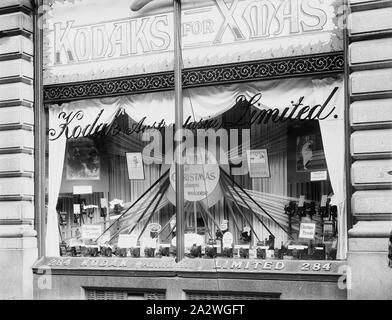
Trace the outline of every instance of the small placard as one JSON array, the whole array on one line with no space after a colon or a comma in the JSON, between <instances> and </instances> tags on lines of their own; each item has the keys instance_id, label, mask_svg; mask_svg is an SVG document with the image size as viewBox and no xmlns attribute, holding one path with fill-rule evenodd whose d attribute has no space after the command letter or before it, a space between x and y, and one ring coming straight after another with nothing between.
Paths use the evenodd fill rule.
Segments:
<instances>
[{"instance_id":1,"label":"small placard","mask_svg":"<svg viewBox=\"0 0 392 320\"><path fill-rule=\"evenodd\" d=\"M274 250L266 250L266 257L267 259L271 259L274 258L274 254L275 254Z\"/></svg>"},{"instance_id":2,"label":"small placard","mask_svg":"<svg viewBox=\"0 0 392 320\"><path fill-rule=\"evenodd\" d=\"M327 171L313 171L315 172L311 172L311 181L323 181L327 180Z\"/></svg>"},{"instance_id":3,"label":"small placard","mask_svg":"<svg viewBox=\"0 0 392 320\"><path fill-rule=\"evenodd\" d=\"M76 214L80 214L81 212L81 208L80 204L73 204L73 213Z\"/></svg>"},{"instance_id":4,"label":"small placard","mask_svg":"<svg viewBox=\"0 0 392 320\"><path fill-rule=\"evenodd\" d=\"M268 159L267 149L261 149L257 150L247 150L247 156L249 172L250 178L268 178L270 177L270 173Z\"/></svg>"},{"instance_id":5,"label":"small placard","mask_svg":"<svg viewBox=\"0 0 392 320\"><path fill-rule=\"evenodd\" d=\"M73 186L73 194L92 194L93 192L92 186Z\"/></svg>"},{"instance_id":6,"label":"small placard","mask_svg":"<svg viewBox=\"0 0 392 320\"><path fill-rule=\"evenodd\" d=\"M102 233L102 226L100 225L83 225L82 228L81 235L82 239L87 239L96 240Z\"/></svg>"},{"instance_id":7,"label":"small placard","mask_svg":"<svg viewBox=\"0 0 392 320\"><path fill-rule=\"evenodd\" d=\"M291 250L301 250L308 249L308 246L302 245L288 245L288 249Z\"/></svg>"},{"instance_id":8,"label":"small placard","mask_svg":"<svg viewBox=\"0 0 392 320\"><path fill-rule=\"evenodd\" d=\"M304 207L305 200L305 196L303 195L301 195L299 199L298 206L299 207Z\"/></svg>"},{"instance_id":9,"label":"small placard","mask_svg":"<svg viewBox=\"0 0 392 320\"><path fill-rule=\"evenodd\" d=\"M333 232L333 225L332 223L328 223L329 221L328 222L324 222L323 231L324 234L332 234Z\"/></svg>"},{"instance_id":10,"label":"small placard","mask_svg":"<svg viewBox=\"0 0 392 320\"><path fill-rule=\"evenodd\" d=\"M223 236L222 242L223 244L223 248L231 248L233 243L233 236L231 232L226 232Z\"/></svg>"},{"instance_id":11,"label":"small placard","mask_svg":"<svg viewBox=\"0 0 392 320\"><path fill-rule=\"evenodd\" d=\"M101 208L108 208L108 200L105 198L101 198L100 200L100 204Z\"/></svg>"},{"instance_id":12,"label":"small placard","mask_svg":"<svg viewBox=\"0 0 392 320\"><path fill-rule=\"evenodd\" d=\"M249 259L256 259L257 257L257 252L255 248L251 248L253 249L249 249Z\"/></svg>"},{"instance_id":13,"label":"small placard","mask_svg":"<svg viewBox=\"0 0 392 320\"><path fill-rule=\"evenodd\" d=\"M145 248L156 248L157 246L157 239L147 238L145 238L141 240L141 246Z\"/></svg>"},{"instance_id":14,"label":"small placard","mask_svg":"<svg viewBox=\"0 0 392 320\"><path fill-rule=\"evenodd\" d=\"M137 246L137 236L133 235L125 234L120 234L119 236L118 243L118 247L123 248L132 248Z\"/></svg>"},{"instance_id":15,"label":"small placard","mask_svg":"<svg viewBox=\"0 0 392 320\"><path fill-rule=\"evenodd\" d=\"M320 203L320 207L326 207L328 197L327 195L323 195Z\"/></svg>"},{"instance_id":16,"label":"small placard","mask_svg":"<svg viewBox=\"0 0 392 320\"><path fill-rule=\"evenodd\" d=\"M75 238L71 238L69 241L69 246L71 247L75 247L83 245L83 241L79 241L81 240Z\"/></svg>"},{"instance_id":17,"label":"small placard","mask_svg":"<svg viewBox=\"0 0 392 320\"><path fill-rule=\"evenodd\" d=\"M310 239L314 239L316 230L316 224L314 223L301 223L300 228L299 234L299 238Z\"/></svg>"},{"instance_id":18,"label":"small placard","mask_svg":"<svg viewBox=\"0 0 392 320\"><path fill-rule=\"evenodd\" d=\"M237 249L249 249L250 247L250 245L248 244L244 245L235 245L234 248Z\"/></svg>"},{"instance_id":19,"label":"small placard","mask_svg":"<svg viewBox=\"0 0 392 320\"><path fill-rule=\"evenodd\" d=\"M144 174L144 169L143 162L142 153L126 153L127 162L129 179L132 180L143 180L145 179Z\"/></svg>"}]
</instances>

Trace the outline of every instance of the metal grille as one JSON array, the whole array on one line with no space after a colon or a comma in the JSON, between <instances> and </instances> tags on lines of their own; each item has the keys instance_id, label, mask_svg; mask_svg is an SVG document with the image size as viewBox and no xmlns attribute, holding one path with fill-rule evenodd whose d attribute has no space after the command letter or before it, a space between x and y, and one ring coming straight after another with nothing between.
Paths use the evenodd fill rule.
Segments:
<instances>
[{"instance_id":1,"label":"metal grille","mask_svg":"<svg viewBox=\"0 0 392 320\"><path fill-rule=\"evenodd\" d=\"M86 299L89 300L166 300L166 295L162 292L133 292L122 290L110 290L98 289L100 290L94 289L86 289Z\"/></svg>"},{"instance_id":2,"label":"metal grille","mask_svg":"<svg viewBox=\"0 0 392 320\"><path fill-rule=\"evenodd\" d=\"M86 294L87 300L127 300L128 298L128 293L124 291L103 290L92 290L88 289L87 291L86 289Z\"/></svg>"},{"instance_id":3,"label":"metal grille","mask_svg":"<svg viewBox=\"0 0 392 320\"><path fill-rule=\"evenodd\" d=\"M165 293L159 292L156 292L152 293L145 293L144 298L145 296L145 300L165 300L166 298L166 297Z\"/></svg>"},{"instance_id":4,"label":"metal grille","mask_svg":"<svg viewBox=\"0 0 392 320\"><path fill-rule=\"evenodd\" d=\"M186 295L187 300L280 300L280 293L221 293L199 292L187 292Z\"/></svg>"}]
</instances>

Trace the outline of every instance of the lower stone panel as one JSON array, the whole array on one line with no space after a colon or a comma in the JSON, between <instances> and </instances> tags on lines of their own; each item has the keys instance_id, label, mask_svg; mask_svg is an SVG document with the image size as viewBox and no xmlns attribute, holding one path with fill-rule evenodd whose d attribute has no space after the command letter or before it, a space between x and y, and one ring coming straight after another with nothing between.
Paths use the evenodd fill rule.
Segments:
<instances>
[{"instance_id":1,"label":"lower stone panel","mask_svg":"<svg viewBox=\"0 0 392 320\"><path fill-rule=\"evenodd\" d=\"M0 294L0 300L4 299L8 300L33 299L33 278L32 267L38 256L36 238L34 237L20 237L18 238L0 238L0 281L1 285Z\"/></svg>"},{"instance_id":2,"label":"lower stone panel","mask_svg":"<svg viewBox=\"0 0 392 320\"><path fill-rule=\"evenodd\" d=\"M43 258L33 266L34 280L34 299L40 299L113 300L256 300L276 299L289 300L302 299L306 300L321 299L346 300L347 296L346 288L341 286L342 276L341 270L347 262L329 261L277 261L232 259L234 260L186 259L177 264L169 259L157 258L144 259L86 258ZM301 267L305 264L316 265L331 265L329 270L321 269L306 271ZM273 268L265 269L264 266L279 265L279 269ZM211 264L220 269L210 271ZM253 266L255 264L259 266L258 271ZM222 268L227 264L228 268Z\"/></svg>"},{"instance_id":3,"label":"lower stone panel","mask_svg":"<svg viewBox=\"0 0 392 320\"><path fill-rule=\"evenodd\" d=\"M349 271L350 273L351 281L348 285L348 298L351 300L357 300L361 299L368 300L392 300L392 270L388 265L387 251L383 252L368 252L362 251L356 252L350 251L348 254L348 263L350 267ZM387 243L388 239L383 239Z\"/></svg>"}]
</instances>

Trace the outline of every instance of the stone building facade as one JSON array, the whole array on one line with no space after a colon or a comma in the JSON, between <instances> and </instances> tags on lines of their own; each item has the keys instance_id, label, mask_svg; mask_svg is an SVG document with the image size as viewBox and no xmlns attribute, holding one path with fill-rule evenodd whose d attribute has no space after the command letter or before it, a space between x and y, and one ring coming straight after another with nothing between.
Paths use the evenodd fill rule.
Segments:
<instances>
[{"instance_id":1,"label":"stone building facade","mask_svg":"<svg viewBox=\"0 0 392 320\"><path fill-rule=\"evenodd\" d=\"M389 289L392 285L392 274L387 262L388 238L392 228L391 213L392 197L391 186L392 178L391 173L392 131L391 127L392 113L392 70L391 66L392 48L392 1L374 1L350 0L349 43L347 55L349 74L349 107L351 131L350 141L352 200L351 212L355 224L349 232L348 255L348 264L351 268L352 278L352 289L348 291L348 298L357 299L363 298L380 299L392 299L392 293Z\"/></svg>"}]
</instances>

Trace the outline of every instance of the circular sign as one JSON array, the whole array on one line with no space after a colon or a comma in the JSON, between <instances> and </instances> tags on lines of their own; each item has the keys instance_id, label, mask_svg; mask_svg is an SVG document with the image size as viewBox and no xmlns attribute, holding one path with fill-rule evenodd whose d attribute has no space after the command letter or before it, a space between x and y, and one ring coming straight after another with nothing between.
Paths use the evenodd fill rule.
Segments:
<instances>
[{"instance_id":1,"label":"circular sign","mask_svg":"<svg viewBox=\"0 0 392 320\"><path fill-rule=\"evenodd\" d=\"M147 225L146 229L150 232L159 232L162 228L160 224L158 223L151 223Z\"/></svg>"},{"instance_id":2,"label":"circular sign","mask_svg":"<svg viewBox=\"0 0 392 320\"><path fill-rule=\"evenodd\" d=\"M188 150L184 166L184 196L185 200L193 202L200 201L208 197L214 191L218 184L220 175L219 166L213 154L210 152L202 148L194 148L196 149ZM170 182L173 189L175 190L176 182L175 164L173 164L170 169Z\"/></svg>"},{"instance_id":3,"label":"circular sign","mask_svg":"<svg viewBox=\"0 0 392 320\"><path fill-rule=\"evenodd\" d=\"M233 241L233 237L232 233L228 232L227 232L223 235L222 244L223 242L223 247L225 248L232 247Z\"/></svg>"}]
</instances>

